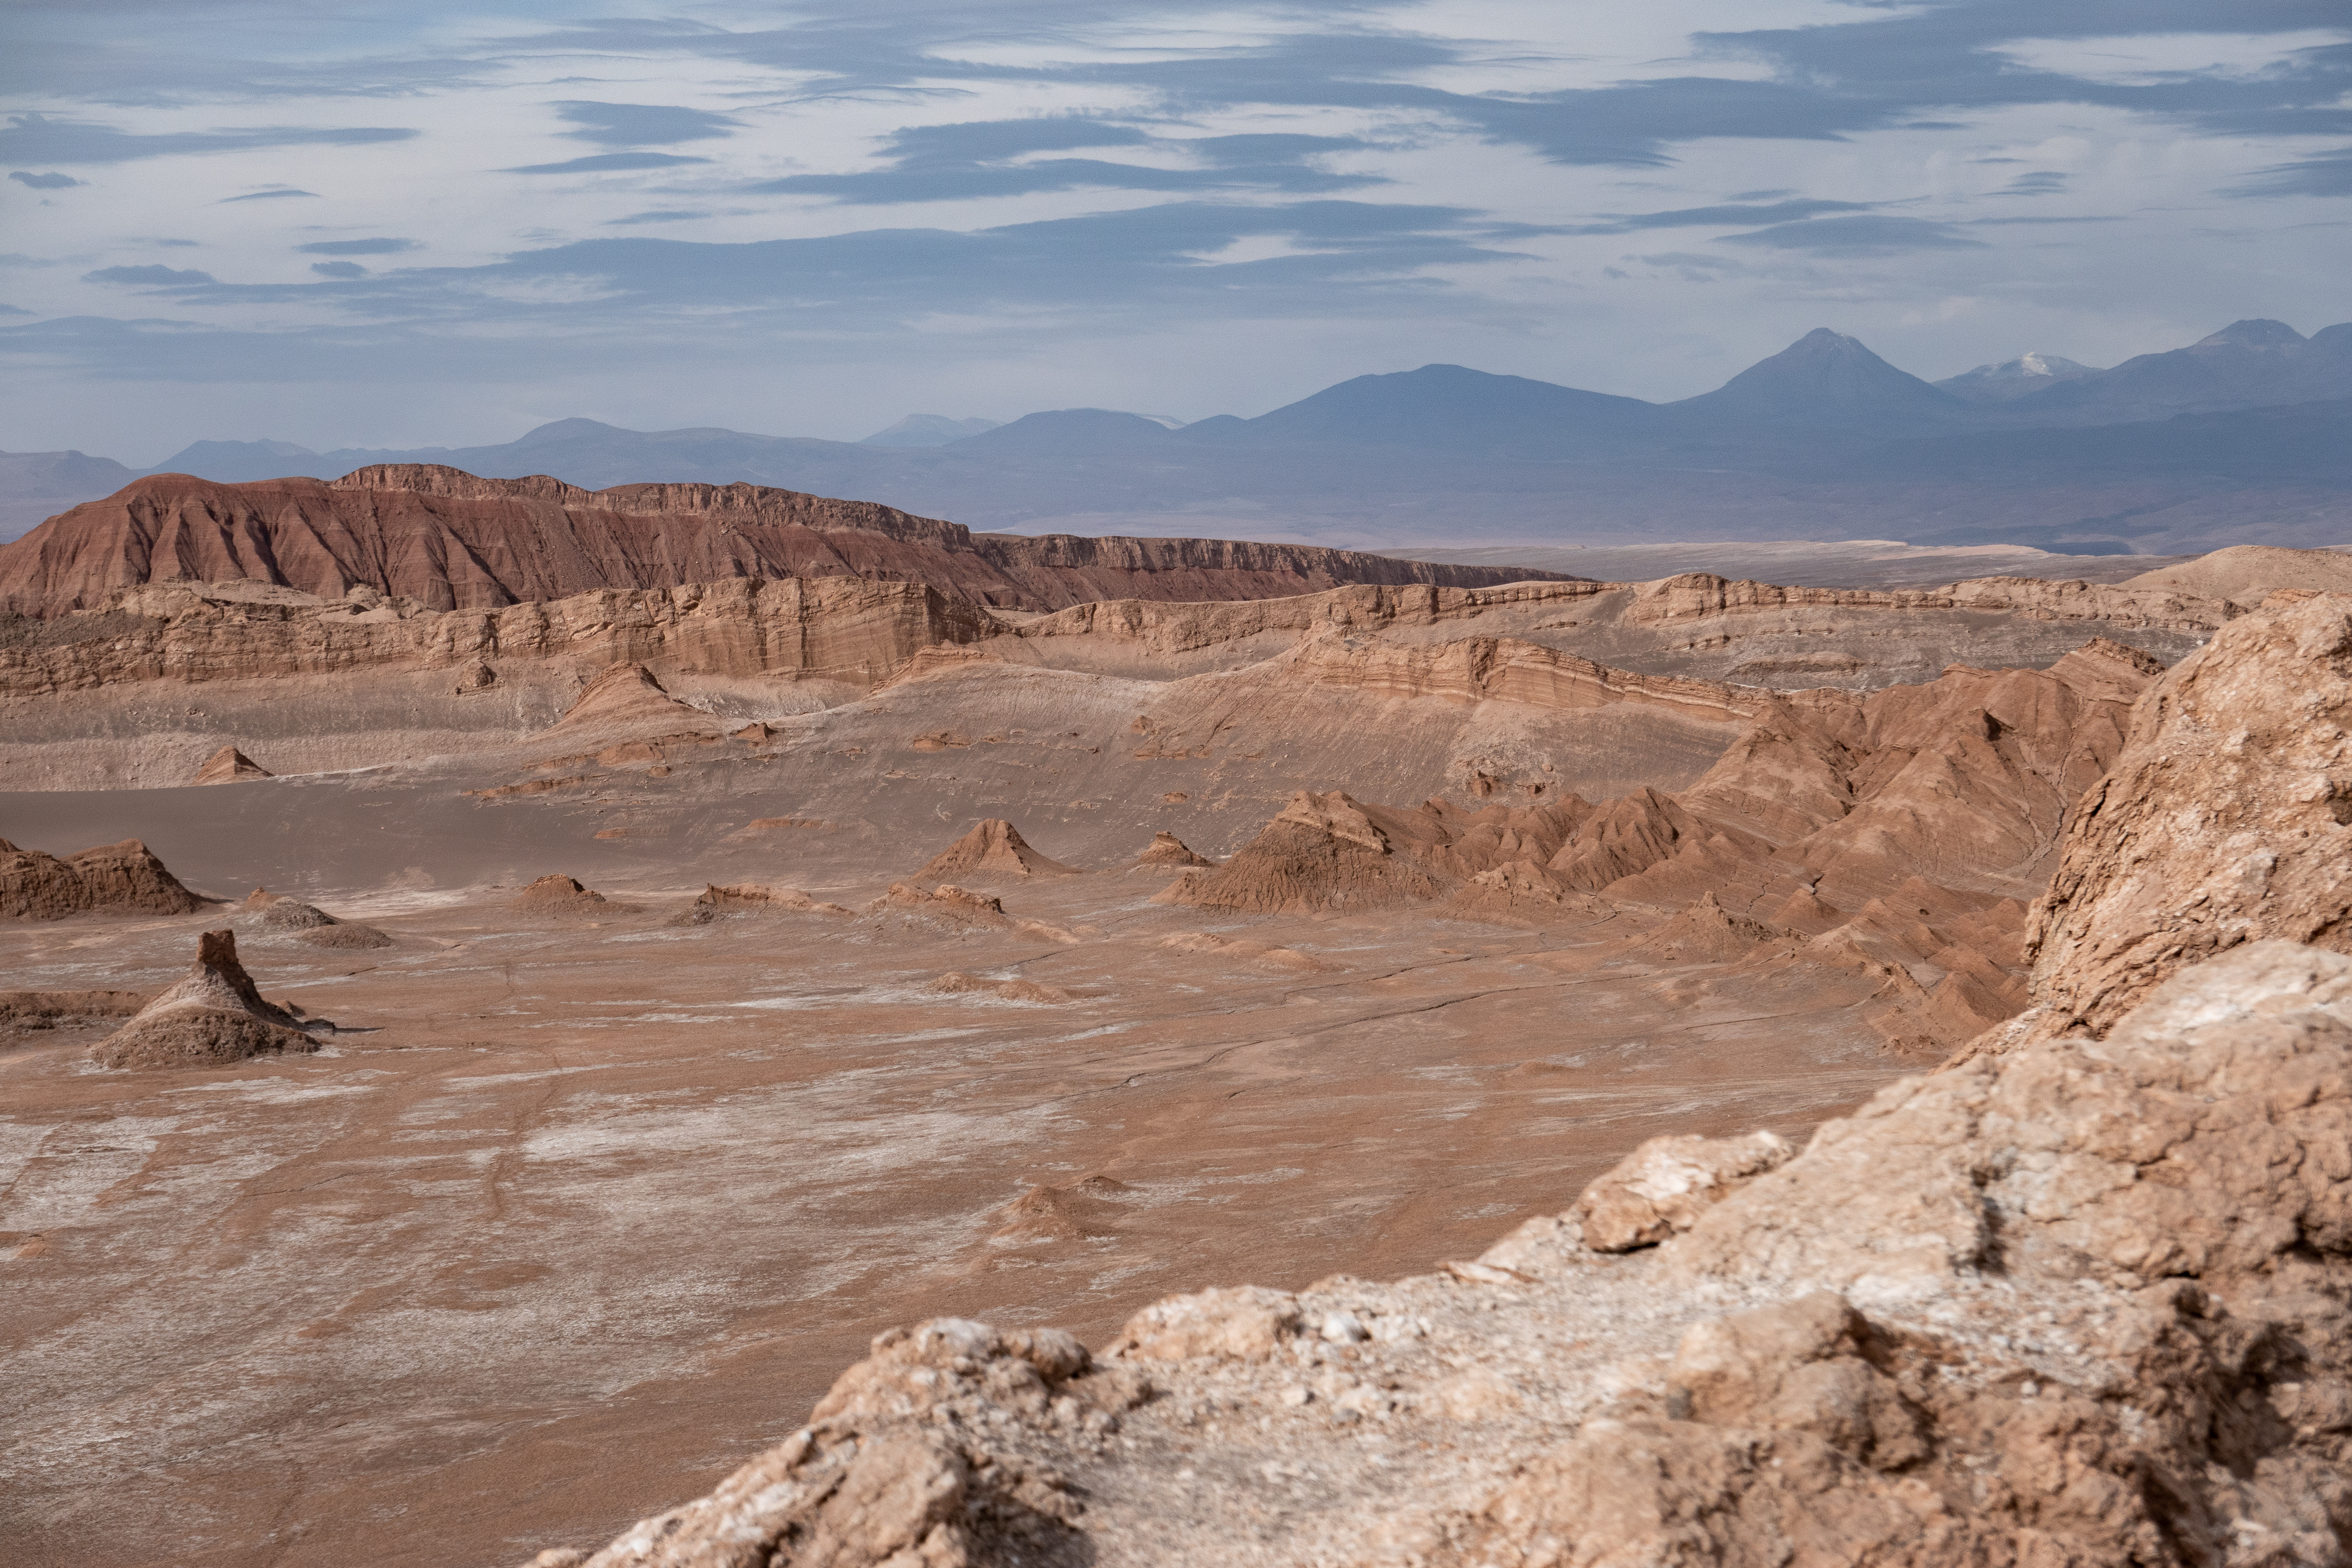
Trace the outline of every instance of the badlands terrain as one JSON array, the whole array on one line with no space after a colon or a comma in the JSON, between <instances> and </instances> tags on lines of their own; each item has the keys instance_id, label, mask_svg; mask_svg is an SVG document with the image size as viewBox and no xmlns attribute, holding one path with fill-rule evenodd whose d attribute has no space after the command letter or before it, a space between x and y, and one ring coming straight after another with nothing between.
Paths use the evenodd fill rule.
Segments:
<instances>
[{"instance_id":1,"label":"badlands terrain","mask_svg":"<svg viewBox=\"0 0 2352 1568\"><path fill-rule=\"evenodd\" d=\"M1626 584L1198 541L1022 542L780 491L602 492L427 471L117 496L0 549L0 1266L12 1385L0 1491L17 1556L35 1563L2336 1563L2351 1537L2345 1131L2352 603L2327 552L2231 551L2116 584L1985 577L1906 590L1787 588L1698 574Z\"/></svg>"}]
</instances>

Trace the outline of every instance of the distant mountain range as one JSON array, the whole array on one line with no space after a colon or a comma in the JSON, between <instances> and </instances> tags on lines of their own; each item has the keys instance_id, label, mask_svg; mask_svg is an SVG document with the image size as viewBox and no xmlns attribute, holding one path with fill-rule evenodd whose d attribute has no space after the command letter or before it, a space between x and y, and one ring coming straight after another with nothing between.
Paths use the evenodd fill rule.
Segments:
<instances>
[{"instance_id":1,"label":"distant mountain range","mask_svg":"<svg viewBox=\"0 0 2352 1568\"><path fill-rule=\"evenodd\" d=\"M649 480L748 481L887 504L989 531L1240 536L1365 546L1627 542L1666 540L1903 539L1923 545L2011 543L2083 553L2176 553L2239 542L2314 545L2352 542L2352 322L2305 337L2276 321L2242 321L2192 345L2101 370L2037 353L1931 384L1892 366L1854 338L1819 329L1706 395L1664 405L1448 365L1355 378L1262 416L1195 421L1090 408L1037 412L1003 425L918 414L857 444L705 428L642 432L567 418L497 447L315 452L280 442L198 442L152 469L235 482L298 474L331 479L373 462L434 462L501 479L543 472L591 489ZM134 473L111 460L68 453L0 455L0 539L72 502L110 493Z\"/></svg>"}]
</instances>

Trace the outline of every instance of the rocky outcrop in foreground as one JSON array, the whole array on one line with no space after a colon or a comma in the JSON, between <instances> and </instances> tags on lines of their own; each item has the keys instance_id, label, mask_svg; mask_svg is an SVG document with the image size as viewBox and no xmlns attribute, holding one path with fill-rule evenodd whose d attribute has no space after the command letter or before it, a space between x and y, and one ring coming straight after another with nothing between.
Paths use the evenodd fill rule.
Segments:
<instances>
[{"instance_id":1,"label":"rocky outcrop in foreground","mask_svg":"<svg viewBox=\"0 0 2352 1568\"><path fill-rule=\"evenodd\" d=\"M2172 969L2248 941L2274 936L2352 952L2352 595L2283 595L2271 611L2231 622L2144 700L2128 746L2081 804L2048 894L2035 905L2028 942L2036 950L2033 1027L2045 1031L2079 1027L2102 1035Z\"/></svg>"},{"instance_id":2,"label":"rocky outcrop in foreground","mask_svg":"<svg viewBox=\"0 0 2352 1568\"><path fill-rule=\"evenodd\" d=\"M233 931L203 932L195 962L184 978L146 1005L123 1027L91 1047L89 1057L102 1067L121 1068L179 1068L226 1065L263 1054L308 1053L320 1048L309 1027L332 1028L331 1025L304 1023L287 1010L265 1000L238 959Z\"/></svg>"},{"instance_id":3,"label":"rocky outcrop in foreground","mask_svg":"<svg viewBox=\"0 0 2352 1568\"><path fill-rule=\"evenodd\" d=\"M744 578L857 578L920 584L972 602L1045 611L1102 598L1245 599L1299 595L1354 583L1468 587L1560 575L1536 570L1441 565L1309 546L1208 540L990 535L883 506L745 484L635 484L591 492L546 477L490 479L433 465L378 465L331 482L302 478L226 485L180 475L154 475L48 520L0 552L0 611L46 617L103 605L111 591L150 583L257 581L334 599L355 586L415 600L432 610L487 610L606 589L645 590Z\"/></svg>"},{"instance_id":4,"label":"rocky outcrop in foreground","mask_svg":"<svg viewBox=\"0 0 2352 1568\"><path fill-rule=\"evenodd\" d=\"M1568 1214L1533 1219L1478 1258L1389 1285L1339 1275L1297 1293L1241 1286L1160 1300L1097 1353L1053 1332L942 1320L881 1336L794 1435L697 1501L635 1525L598 1552L551 1549L539 1563L612 1568L1033 1563L1418 1564L1432 1568L1601 1568L1604 1565L2317 1565L2352 1563L2352 956L2275 938L2147 953L2104 1032L2029 1042L1890 1087L1791 1157L1771 1139L1661 1141L1640 1151ZM2329 854L2352 866L2352 826L2283 820L2221 791L2260 785L2246 773L2121 765L2063 846L2085 887L2119 878L2105 825L2123 816L2187 826L2135 840L2133 872L2192 910L2238 896L2248 858ZM2352 604L2340 601L2261 616L2237 656L2273 649L2274 704L2326 715L2346 700ZM2140 905L2092 897L2040 979L2100 994L2101 955L2134 942ZM2137 709L2126 756L2151 753L2227 653L2160 681ZM2194 825L2218 818L2245 837L2237 855L2216 858ZM1318 800L1327 837L1355 821Z\"/></svg>"}]
</instances>

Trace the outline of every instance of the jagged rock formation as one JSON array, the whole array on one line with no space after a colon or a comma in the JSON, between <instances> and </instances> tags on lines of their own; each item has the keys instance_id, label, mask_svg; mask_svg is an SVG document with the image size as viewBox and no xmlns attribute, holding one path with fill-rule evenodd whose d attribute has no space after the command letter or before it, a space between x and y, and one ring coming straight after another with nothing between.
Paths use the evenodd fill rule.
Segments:
<instances>
[{"instance_id":1,"label":"jagged rock formation","mask_svg":"<svg viewBox=\"0 0 2352 1568\"><path fill-rule=\"evenodd\" d=\"M189 782L197 785L220 784L252 778L266 778L276 776L255 763L234 746L224 746L205 763Z\"/></svg>"},{"instance_id":2,"label":"jagged rock formation","mask_svg":"<svg viewBox=\"0 0 2352 1568\"><path fill-rule=\"evenodd\" d=\"M756 884L723 886L707 884L704 890L688 909L672 918L673 925L704 925L735 914L797 912L812 912L845 916L852 912L841 905L815 900L801 889Z\"/></svg>"},{"instance_id":3,"label":"jagged rock formation","mask_svg":"<svg viewBox=\"0 0 2352 1568\"><path fill-rule=\"evenodd\" d=\"M1437 894L1439 883L1398 847L1433 843L1435 837L1424 823L1406 814L1361 805L1338 790L1321 795L1301 790L1251 843L1213 871L1185 876L1154 899L1158 902L1270 913L1303 913L1328 909L1373 910Z\"/></svg>"},{"instance_id":4,"label":"jagged rock formation","mask_svg":"<svg viewBox=\"0 0 2352 1568\"><path fill-rule=\"evenodd\" d=\"M915 876L923 880L963 875L1000 876L1065 875L1078 874L1077 868L1064 865L1033 849L1009 821L992 818L982 820L955 843L931 859Z\"/></svg>"},{"instance_id":5,"label":"jagged rock formation","mask_svg":"<svg viewBox=\"0 0 2352 1568\"><path fill-rule=\"evenodd\" d=\"M1646 787L1596 805L1569 793L1465 808L1438 798L1409 811L1361 804L1343 795L1300 795L1223 868L1184 875L1159 896L1163 902L1266 913L1370 909L1443 896L1461 916L1526 925L1588 923L1600 901L1665 912L1664 923L1615 950L1616 958L1657 966L1764 963L1830 965L1869 977L1879 989L1869 1016L1889 1040L1906 1048L1949 1050L2025 1007L2024 903L2043 889L2071 805L2121 751L2129 706L2162 668L2140 651L2095 637L2044 671L1950 669L1934 683L1857 696L1841 690L1744 694L1752 721L1692 787L1675 794Z\"/></svg>"},{"instance_id":6,"label":"jagged rock formation","mask_svg":"<svg viewBox=\"0 0 2352 1568\"><path fill-rule=\"evenodd\" d=\"M996 624L977 606L913 584L753 578L637 592L607 591L497 610L436 613L413 601L362 593L327 601L289 593L257 600L237 584L166 584L118 590L100 611L64 616L37 645L0 650L0 694L26 697L160 679L194 683L281 676L411 669L466 673L494 659L528 668L559 660L565 668L655 661L713 673L844 681L866 689L884 680L920 647L966 643L996 633ZM454 698L484 689L462 682L441 694Z\"/></svg>"},{"instance_id":7,"label":"jagged rock formation","mask_svg":"<svg viewBox=\"0 0 2352 1568\"><path fill-rule=\"evenodd\" d=\"M2333 1565L2352 1560L2352 956L2278 937L2151 955L2129 999L2108 962L2146 940L2146 905L2097 895L2070 901L2069 942L2043 947L2047 994L2112 1000L2104 1035L2041 1039L1892 1086L1790 1158L1761 1139L1651 1143L1599 1183L1571 1214L1533 1219L1475 1260L1387 1286L1338 1275L1297 1294L1243 1286L1171 1298L1141 1310L1098 1357L1052 1351L1065 1384L1120 1392L1064 1404L1026 1339L949 1319L880 1339L795 1436L705 1499L637 1526L585 1561L597 1567L745 1562L790 1565L1008 1560L1580 1568L1616 1564ZM2270 714L2311 710L2315 744L2332 744L2345 681L2345 605L2317 601L2268 610L2148 692L2100 806L2070 821L2061 858L2093 889L2136 879L2193 910L2248 897L2247 861L2294 873L2285 851L2341 828L2267 809L2277 781L2259 764L2204 766L2237 731L2208 743L2189 727L2239 664L2274 695L2242 694L2248 754ZM2226 857L2195 826L2210 817L2236 840ZM2122 838L2110 826L2124 808L2147 830Z\"/></svg>"},{"instance_id":8,"label":"jagged rock formation","mask_svg":"<svg viewBox=\"0 0 2352 1568\"><path fill-rule=\"evenodd\" d=\"M2240 942L2274 936L2352 952L2352 595L2286 599L2277 609L2235 621L2175 669L2136 711L2131 741L2082 804L2048 894L2035 904L2027 944L2035 952L2032 987L2040 1032L2082 1027L2101 1036L2168 973Z\"/></svg>"},{"instance_id":9,"label":"jagged rock formation","mask_svg":"<svg viewBox=\"0 0 2352 1568\"><path fill-rule=\"evenodd\" d=\"M319 1045L292 1014L264 1000L238 959L233 931L203 932L195 963L183 979L148 1003L121 1029L91 1047L89 1058L106 1068L146 1068L224 1065L263 1054L316 1051Z\"/></svg>"},{"instance_id":10,"label":"jagged rock formation","mask_svg":"<svg viewBox=\"0 0 2352 1568\"><path fill-rule=\"evenodd\" d=\"M959 524L911 516L890 508L746 484L636 484L592 492L544 477L495 480L431 465L377 465L331 482L299 478L226 486L176 474L141 479L109 499L74 507L0 550L0 609L45 617L102 605L112 590L151 583L256 579L333 599L358 586L438 609L486 610L595 591L658 589L731 579L845 577L920 584L972 602L1045 610L1099 598L1234 599L1306 594L1347 583L1480 584L1556 575L1534 571L1436 565L1315 547L1224 541L975 535Z\"/></svg>"},{"instance_id":11,"label":"jagged rock formation","mask_svg":"<svg viewBox=\"0 0 2352 1568\"><path fill-rule=\"evenodd\" d=\"M206 901L185 888L140 840L131 839L79 851L61 858L36 850L24 850L0 838L0 916L20 919L59 919L82 912L183 914L204 908Z\"/></svg>"}]
</instances>

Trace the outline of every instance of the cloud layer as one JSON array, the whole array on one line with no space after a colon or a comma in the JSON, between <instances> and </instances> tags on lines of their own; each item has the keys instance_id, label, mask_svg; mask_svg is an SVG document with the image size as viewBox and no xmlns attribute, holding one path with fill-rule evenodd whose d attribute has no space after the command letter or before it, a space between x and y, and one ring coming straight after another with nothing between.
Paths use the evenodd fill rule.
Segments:
<instances>
[{"instance_id":1,"label":"cloud layer","mask_svg":"<svg viewBox=\"0 0 2352 1568\"><path fill-rule=\"evenodd\" d=\"M2352 226L2352 23L2338 0L2150 0L2057 8L2011 0L1930 0L1897 10L1806 1L1298 7L921 0L684 8L636 20L557 0L497 8L426 6L368 22L225 1L200 8L22 5L0 134L10 222L7 445L157 453L197 437L284 437L317 446L487 442L556 415L855 437L914 409L960 416L1078 405L1249 414L1349 375L1443 359L1646 397L1700 392L1814 326L1832 325L1931 376L2032 349L2105 363L2258 314L2313 328L2352 316L2339 256Z\"/></svg>"}]
</instances>

